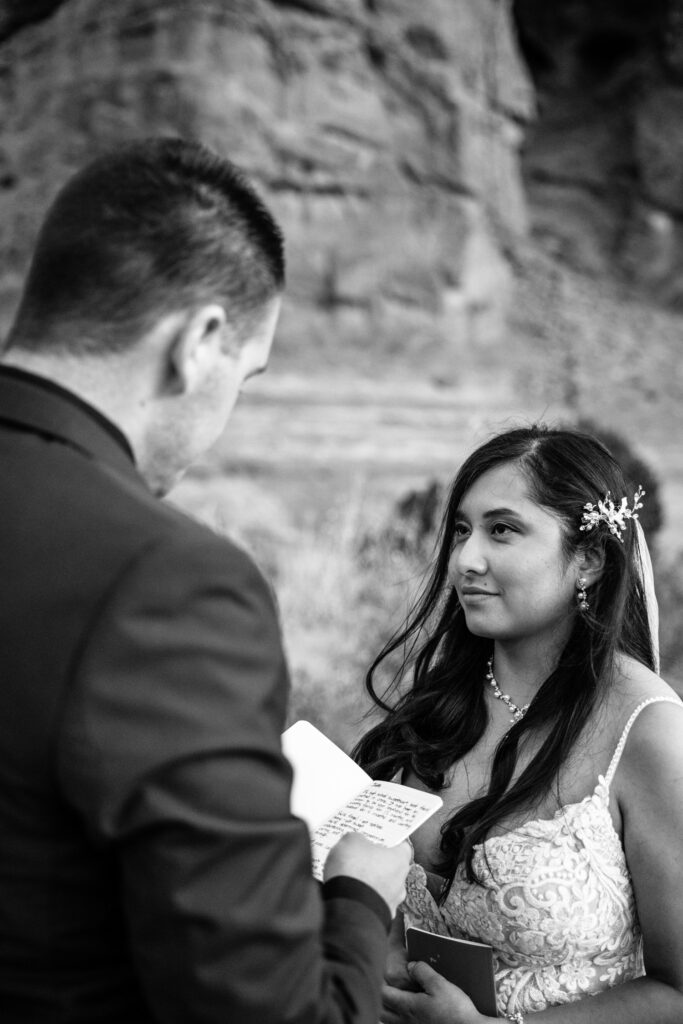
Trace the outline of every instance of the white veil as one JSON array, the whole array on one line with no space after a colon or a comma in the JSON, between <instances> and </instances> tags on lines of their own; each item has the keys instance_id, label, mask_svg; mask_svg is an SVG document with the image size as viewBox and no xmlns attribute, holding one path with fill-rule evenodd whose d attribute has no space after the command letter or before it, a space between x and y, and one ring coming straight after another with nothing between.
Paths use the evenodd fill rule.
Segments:
<instances>
[{"instance_id":1,"label":"white veil","mask_svg":"<svg viewBox=\"0 0 683 1024\"><path fill-rule=\"evenodd\" d=\"M659 642L659 612L654 583L653 567L649 550L643 529L638 519L634 517L635 521L639 566L645 598L646 608L654 657L655 672L659 673L660 667Z\"/></svg>"}]
</instances>

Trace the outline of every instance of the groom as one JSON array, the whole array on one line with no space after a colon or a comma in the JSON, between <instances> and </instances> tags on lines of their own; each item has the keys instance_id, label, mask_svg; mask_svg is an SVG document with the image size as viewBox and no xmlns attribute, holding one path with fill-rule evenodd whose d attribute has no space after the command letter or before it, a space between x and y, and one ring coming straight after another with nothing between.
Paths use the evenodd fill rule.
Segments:
<instances>
[{"instance_id":1,"label":"groom","mask_svg":"<svg viewBox=\"0 0 683 1024\"><path fill-rule=\"evenodd\" d=\"M43 226L0 369L0 1014L3 1024L167 1024L312 1024L335 1021L373 1024L378 1019L387 928L404 890L408 849L384 850L356 836L345 837L330 855L322 888L311 879L307 829L289 814L290 771L279 748L289 681L269 588L245 552L157 500L221 434L245 379L265 369L278 315L284 272L281 235L270 215L235 167L195 144L174 139L134 143L84 168L58 195Z\"/></svg>"}]
</instances>

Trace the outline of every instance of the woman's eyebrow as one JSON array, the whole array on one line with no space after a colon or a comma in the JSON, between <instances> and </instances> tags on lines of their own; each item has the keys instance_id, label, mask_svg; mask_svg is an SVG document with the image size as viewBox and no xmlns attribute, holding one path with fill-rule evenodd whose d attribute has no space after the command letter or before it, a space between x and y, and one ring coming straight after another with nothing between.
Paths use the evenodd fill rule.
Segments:
<instances>
[{"instance_id":1,"label":"woman's eyebrow","mask_svg":"<svg viewBox=\"0 0 683 1024\"><path fill-rule=\"evenodd\" d=\"M488 511L484 513L483 518L491 518L501 516L514 517L518 519L522 518L521 514L516 510L504 507L500 507Z\"/></svg>"}]
</instances>

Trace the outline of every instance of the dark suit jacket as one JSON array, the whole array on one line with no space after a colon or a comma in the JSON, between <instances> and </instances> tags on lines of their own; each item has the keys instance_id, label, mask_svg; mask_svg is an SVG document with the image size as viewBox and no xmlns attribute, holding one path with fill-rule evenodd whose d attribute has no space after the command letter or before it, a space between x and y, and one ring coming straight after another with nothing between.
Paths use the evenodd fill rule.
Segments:
<instances>
[{"instance_id":1,"label":"dark suit jacket","mask_svg":"<svg viewBox=\"0 0 683 1024\"><path fill-rule=\"evenodd\" d=\"M288 682L276 617L268 588L246 553L152 496L136 470L128 444L117 428L72 394L35 376L2 367L0 383L0 1015L1 1024L115 1024L159 1022L241 1024L347 1022L375 1024L389 913L376 892L352 879L336 879L322 888L312 881L306 827L288 813L290 771L280 749Z\"/></svg>"}]
</instances>

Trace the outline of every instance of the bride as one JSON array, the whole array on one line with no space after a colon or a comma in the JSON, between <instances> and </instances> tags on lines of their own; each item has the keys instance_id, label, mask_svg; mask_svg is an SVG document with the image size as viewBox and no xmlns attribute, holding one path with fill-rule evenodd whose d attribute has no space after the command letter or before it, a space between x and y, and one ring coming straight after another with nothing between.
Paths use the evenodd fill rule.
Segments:
<instances>
[{"instance_id":1,"label":"bride","mask_svg":"<svg viewBox=\"0 0 683 1024\"><path fill-rule=\"evenodd\" d=\"M657 673L656 613L647 548L637 518L643 492L627 496L621 469L600 442L587 435L540 426L507 431L480 447L466 461L452 486L432 574L407 624L377 658L368 675L368 688L387 716L359 742L355 756L370 774L440 793L444 808L413 835L414 856L403 913L394 924L381 1019L387 1024L489 1024L467 996L424 964L407 965L403 939L404 924L492 945L498 1014L519 1024L682 1024L683 1004L683 704ZM412 679L392 706L373 689L373 671L386 656L398 651L412 664Z\"/></svg>"}]
</instances>

